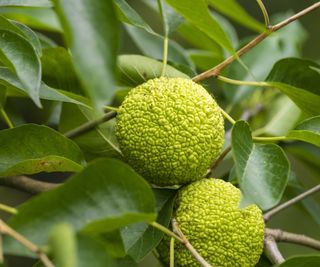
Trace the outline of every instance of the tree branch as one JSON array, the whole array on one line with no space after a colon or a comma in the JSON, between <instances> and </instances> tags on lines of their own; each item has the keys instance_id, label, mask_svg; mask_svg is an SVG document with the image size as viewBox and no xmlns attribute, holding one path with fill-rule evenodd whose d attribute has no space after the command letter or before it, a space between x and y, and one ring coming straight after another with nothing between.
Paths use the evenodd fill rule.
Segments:
<instances>
[{"instance_id":1,"label":"tree branch","mask_svg":"<svg viewBox=\"0 0 320 267\"><path fill-rule=\"evenodd\" d=\"M33 252L39 256L39 258L46 267L55 267L54 265L47 256L44 252L42 252L40 248L10 227L0 219L0 234L5 234L13 238L24 246L28 249Z\"/></svg>"},{"instance_id":2,"label":"tree branch","mask_svg":"<svg viewBox=\"0 0 320 267\"><path fill-rule=\"evenodd\" d=\"M275 241L280 241L285 242L292 243L309 247L318 250L320 250L320 241L309 237L304 235L297 234L283 231L284 230L276 229L266 229L266 234L273 237Z\"/></svg>"},{"instance_id":3,"label":"tree branch","mask_svg":"<svg viewBox=\"0 0 320 267\"><path fill-rule=\"evenodd\" d=\"M98 126L98 125L110 120L115 117L117 113L114 111L110 111L102 116L102 117L92 121L89 121L83 124L76 128L65 133L64 135L69 138L74 138L80 135L88 132Z\"/></svg>"},{"instance_id":4,"label":"tree branch","mask_svg":"<svg viewBox=\"0 0 320 267\"><path fill-rule=\"evenodd\" d=\"M271 264L279 264L285 261L284 258L279 250L275 240L273 236L266 234L264 242L264 251L269 260L273 263Z\"/></svg>"},{"instance_id":5,"label":"tree branch","mask_svg":"<svg viewBox=\"0 0 320 267\"><path fill-rule=\"evenodd\" d=\"M233 55L229 57L225 60L216 66L194 77L193 80L195 83L213 76L215 77L219 75L223 69L224 69L239 57L246 53L257 45L272 33L277 31L283 27L294 21L315 10L320 7L320 1L316 3L298 13L287 19L273 26L270 26L267 30L256 37L246 45L239 50Z\"/></svg>"},{"instance_id":6,"label":"tree branch","mask_svg":"<svg viewBox=\"0 0 320 267\"><path fill-rule=\"evenodd\" d=\"M216 267L214 266L209 264L197 251L190 243L184 235L180 229L177 222L175 218L173 218L172 221L172 225L174 232L176 232L180 237L183 241L182 243L189 251L193 256L199 263L202 267Z\"/></svg>"},{"instance_id":7,"label":"tree branch","mask_svg":"<svg viewBox=\"0 0 320 267\"><path fill-rule=\"evenodd\" d=\"M281 204L267 212L263 216L266 223L272 216L273 216L281 211L298 202L311 195L320 191L320 184L316 186L297 196L296 197Z\"/></svg>"},{"instance_id":8,"label":"tree branch","mask_svg":"<svg viewBox=\"0 0 320 267\"><path fill-rule=\"evenodd\" d=\"M217 160L214 161L211 166L209 171L206 176L206 178L209 178L212 174L214 169L217 168L217 167L223 160L228 154L231 150L232 148L230 144L220 155Z\"/></svg>"},{"instance_id":9,"label":"tree branch","mask_svg":"<svg viewBox=\"0 0 320 267\"><path fill-rule=\"evenodd\" d=\"M31 178L24 176L14 176L12 177L0 178L0 186L4 186L16 189L19 189L25 192L32 194L36 194L50 190L59 186L59 184L49 183L35 180Z\"/></svg>"}]
</instances>

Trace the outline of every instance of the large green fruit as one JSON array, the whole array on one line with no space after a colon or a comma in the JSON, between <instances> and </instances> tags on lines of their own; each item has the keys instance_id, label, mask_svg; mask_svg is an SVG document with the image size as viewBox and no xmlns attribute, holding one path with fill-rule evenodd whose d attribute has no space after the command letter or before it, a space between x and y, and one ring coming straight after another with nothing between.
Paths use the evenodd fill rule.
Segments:
<instances>
[{"instance_id":1,"label":"large green fruit","mask_svg":"<svg viewBox=\"0 0 320 267\"><path fill-rule=\"evenodd\" d=\"M116 134L122 151L126 160L135 170L152 183L162 186L185 184L203 177L215 157L219 154L224 142L224 122L219 107L215 101L203 87L189 79L177 78L155 78L131 90L118 110L116 129Z\"/></svg>"},{"instance_id":2,"label":"large green fruit","mask_svg":"<svg viewBox=\"0 0 320 267\"><path fill-rule=\"evenodd\" d=\"M242 209L238 207L240 202L241 194L240 190L231 184L219 179L203 179L187 186L179 192L176 202L176 220L181 230L192 245L206 261L214 266L225 267L253 267L258 261L263 250L264 232L264 222L261 210L255 204ZM196 267L200 266L187 249L181 244L175 241L175 262L177 267ZM158 247L158 252L165 263L169 261L169 239L165 237Z\"/></svg>"}]
</instances>

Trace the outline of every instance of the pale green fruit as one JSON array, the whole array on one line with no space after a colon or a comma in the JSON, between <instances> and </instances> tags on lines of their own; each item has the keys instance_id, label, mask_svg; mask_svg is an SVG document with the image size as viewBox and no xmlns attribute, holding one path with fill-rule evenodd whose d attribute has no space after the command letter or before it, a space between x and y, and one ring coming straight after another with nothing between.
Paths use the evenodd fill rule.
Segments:
<instances>
[{"instance_id":1,"label":"pale green fruit","mask_svg":"<svg viewBox=\"0 0 320 267\"><path fill-rule=\"evenodd\" d=\"M255 205L251 205L245 208L239 209L239 204L241 196L240 190L231 184L220 179L202 179L191 184L180 190L176 202L176 220L181 230L192 245L206 261L214 266L225 267L253 267L258 262L263 250L264 232L265 226L261 210ZM175 266L180 267L196 267L200 266L199 264L185 247L180 243L175 241ZM158 251L164 262L168 263L169 259L169 238L165 237L158 247Z\"/></svg>"},{"instance_id":2,"label":"pale green fruit","mask_svg":"<svg viewBox=\"0 0 320 267\"><path fill-rule=\"evenodd\" d=\"M116 133L121 149L126 160L135 170L153 184L164 186L185 184L203 177L213 160L220 152L224 142L224 122L219 107L216 102L204 88L190 79L178 78L155 78L131 90L118 110L116 129Z\"/></svg>"}]
</instances>

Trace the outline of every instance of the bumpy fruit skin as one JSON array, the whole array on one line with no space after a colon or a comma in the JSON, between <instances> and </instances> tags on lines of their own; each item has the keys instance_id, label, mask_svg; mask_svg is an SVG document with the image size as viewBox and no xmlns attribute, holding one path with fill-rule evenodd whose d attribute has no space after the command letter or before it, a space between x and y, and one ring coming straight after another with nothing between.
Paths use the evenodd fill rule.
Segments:
<instances>
[{"instance_id":1,"label":"bumpy fruit skin","mask_svg":"<svg viewBox=\"0 0 320 267\"><path fill-rule=\"evenodd\" d=\"M117 115L116 134L122 151L126 160L135 170L152 183L161 186L179 185L200 179L206 172L214 158L220 153L224 140L224 121L217 103L203 87L189 79L177 78L155 78L131 90L120 107Z\"/></svg>"},{"instance_id":2,"label":"bumpy fruit skin","mask_svg":"<svg viewBox=\"0 0 320 267\"><path fill-rule=\"evenodd\" d=\"M176 218L180 228L188 240L206 261L214 266L225 267L253 267L258 261L263 250L264 230L264 222L261 210L255 205L251 205L243 209L238 208L240 200L241 194L240 190L229 183L219 179L203 179L187 186L179 192L176 202ZM175 266L182 267L196 267L200 266L199 264L181 243L175 242ZM158 247L158 251L162 259L167 263L169 262L169 243L168 238L164 238Z\"/></svg>"}]
</instances>

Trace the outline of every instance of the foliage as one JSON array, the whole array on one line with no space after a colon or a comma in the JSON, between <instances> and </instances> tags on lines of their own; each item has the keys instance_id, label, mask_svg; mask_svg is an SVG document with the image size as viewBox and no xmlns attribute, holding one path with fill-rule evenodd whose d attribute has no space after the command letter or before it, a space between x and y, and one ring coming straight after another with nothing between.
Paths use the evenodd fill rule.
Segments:
<instances>
[{"instance_id":1,"label":"foliage","mask_svg":"<svg viewBox=\"0 0 320 267\"><path fill-rule=\"evenodd\" d=\"M8 218L1 213L0 232L0 266L13 266L11 262L17 256L26 256L34 259L34 266L50 266L43 257L47 256L58 267L93 266L159 266L159 262L152 256L152 265L146 261L161 241L166 231L159 224L169 231L178 187L160 188L150 184L132 169L123 157L115 133L116 118L104 120L105 113L118 108L130 90L146 81L160 76L196 79L214 96L226 117L225 149L206 175L231 182L242 190L241 208L254 203L264 212L320 183L320 59L317 53L310 59L305 58L301 49L306 39L306 31L299 21L291 22L278 28L266 28L262 18L268 19L268 13L260 0L256 6L257 16L234 0L164 0L143 0L137 1L115 0L1 0L0 8L0 203L16 205L17 213ZM264 254L256 266L314 266L320 266L320 254L285 249L285 262L271 262ZM28 190L28 186L10 182L11 177L29 175L41 186L46 182L63 183L56 188L20 202L21 192L6 187ZM297 205L296 213L315 229L320 230L319 198L310 197ZM206 79L196 76L222 62L229 57L233 57L230 62ZM266 226L294 228L296 223L285 217ZM273 26L293 15L292 11L270 17ZM257 41L240 57L234 55L239 49L253 40ZM319 231L307 230L306 234L319 238ZM89 128L83 132L77 132L79 126ZM254 36L243 36L244 29ZM300 2L300 9L307 8L306 4ZM6 257L2 261L2 247ZM0 207L4 212L13 210ZM310 10L299 16L309 15ZM69 135L75 128L76 134Z\"/></svg>"}]
</instances>

